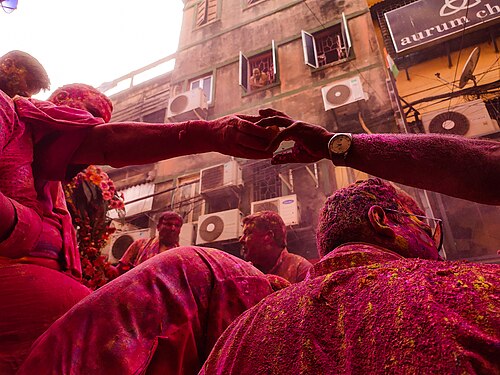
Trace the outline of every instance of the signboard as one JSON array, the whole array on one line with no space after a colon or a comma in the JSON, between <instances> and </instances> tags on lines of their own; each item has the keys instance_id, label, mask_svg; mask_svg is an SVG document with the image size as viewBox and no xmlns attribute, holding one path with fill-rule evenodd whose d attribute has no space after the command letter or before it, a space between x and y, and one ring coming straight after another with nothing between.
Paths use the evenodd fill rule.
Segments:
<instances>
[{"instance_id":1,"label":"signboard","mask_svg":"<svg viewBox=\"0 0 500 375\"><path fill-rule=\"evenodd\" d=\"M385 17L395 48L398 53L420 46L483 24L489 23L500 18L500 0L420 0L385 13Z\"/></svg>"}]
</instances>

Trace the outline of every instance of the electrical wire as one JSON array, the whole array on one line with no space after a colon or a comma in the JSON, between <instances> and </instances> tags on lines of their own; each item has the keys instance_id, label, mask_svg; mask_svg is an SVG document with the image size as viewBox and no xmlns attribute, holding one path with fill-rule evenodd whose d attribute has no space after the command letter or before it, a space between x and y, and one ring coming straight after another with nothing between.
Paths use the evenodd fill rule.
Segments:
<instances>
[{"instance_id":1,"label":"electrical wire","mask_svg":"<svg viewBox=\"0 0 500 375\"><path fill-rule=\"evenodd\" d=\"M454 74L453 82L455 82L458 71L458 68L463 48L463 44L465 35L466 26L467 22L464 22L464 26L463 26L460 44L459 52L458 54L456 66ZM455 86L453 84L448 107L448 112L450 111L452 99L453 94ZM465 19L467 19L469 8L470 0L467 0L466 8Z\"/></svg>"}]
</instances>

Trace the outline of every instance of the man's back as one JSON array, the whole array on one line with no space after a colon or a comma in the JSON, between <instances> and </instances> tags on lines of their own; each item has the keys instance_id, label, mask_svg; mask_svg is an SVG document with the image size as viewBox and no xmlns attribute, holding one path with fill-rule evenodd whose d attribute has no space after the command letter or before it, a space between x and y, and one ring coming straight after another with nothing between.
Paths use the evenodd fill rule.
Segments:
<instances>
[{"instance_id":1,"label":"man's back","mask_svg":"<svg viewBox=\"0 0 500 375\"><path fill-rule=\"evenodd\" d=\"M348 244L343 253L326 255L312 270L312 278L269 296L234 322L221 337L204 367L205 374L261 374L268 373L291 374L393 373L499 373L500 343L500 278L497 265L405 259L394 253L385 251L375 246L365 245L361 248Z\"/></svg>"}]
</instances>

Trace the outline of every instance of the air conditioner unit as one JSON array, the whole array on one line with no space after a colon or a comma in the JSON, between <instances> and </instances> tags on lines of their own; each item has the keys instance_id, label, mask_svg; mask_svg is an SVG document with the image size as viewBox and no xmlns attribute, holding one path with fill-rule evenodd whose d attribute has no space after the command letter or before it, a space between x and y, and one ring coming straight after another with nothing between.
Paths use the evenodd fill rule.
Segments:
<instances>
[{"instance_id":1,"label":"air conditioner unit","mask_svg":"<svg viewBox=\"0 0 500 375\"><path fill-rule=\"evenodd\" d=\"M321 89L325 111L339 107L361 100L365 100L365 94L362 85L360 76L352 76L354 77L334 82L321 88Z\"/></svg>"},{"instance_id":2,"label":"air conditioner unit","mask_svg":"<svg viewBox=\"0 0 500 375\"><path fill-rule=\"evenodd\" d=\"M206 168L200 171L200 194L205 196L218 195L225 190L243 187L242 170L239 164L234 159L226 163Z\"/></svg>"},{"instance_id":3,"label":"air conditioner unit","mask_svg":"<svg viewBox=\"0 0 500 375\"><path fill-rule=\"evenodd\" d=\"M195 225L196 224L189 222L182 225L179 237L179 245L182 246L188 246L193 245L195 238Z\"/></svg>"},{"instance_id":4,"label":"air conditioner unit","mask_svg":"<svg viewBox=\"0 0 500 375\"><path fill-rule=\"evenodd\" d=\"M201 88L196 88L173 97L169 100L167 110L167 117L169 120L182 121L194 120L207 118L208 106L206 96Z\"/></svg>"},{"instance_id":5,"label":"air conditioner unit","mask_svg":"<svg viewBox=\"0 0 500 375\"><path fill-rule=\"evenodd\" d=\"M280 215L284 222L287 226L300 224L300 217L299 206L297 201L297 197L294 193L293 195L284 196L266 200L256 201L251 203L251 214L262 211L272 211L276 212Z\"/></svg>"},{"instance_id":6,"label":"air conditioner unit","mask_svg":"<svg viewBox=\"0 0 500 375\"><path fill-rule=\"evenodd\" d=\"M480 99L461 104L446 108L422 114L422 122L426 133L434 133L458 135L469 137L478 137L494 133L500 131L496 121L492 120L487 110L485 103Z\"/></svg>"},{"instance_id":7,"label":"air conditioner unit","mask_svg":"<svg viewBox=\"0 0 500 375\"><path fill-rule=\"evenodd\" d=\"M238 239L242 232L242 222L243 214L237 209L229 210L205 215L201 215L198 219L198 226L196 244L199 245L228 240Z\"/></svg>"},{"instance_id":8,"label":"air conditioner unit","mask_svg":"<svg viewBox=\"0 0 500 375\"><path fill-rule=\"evenodd\" d=\"M116 264L121 258L130 245L136 240L143 238L149 239L151 237L149 228L145 229L142 229L116 233L111 236L110 240L106 246L101 250L101 253L106 256L108 261L113 264Z\"/></svg>"}]
</instances>

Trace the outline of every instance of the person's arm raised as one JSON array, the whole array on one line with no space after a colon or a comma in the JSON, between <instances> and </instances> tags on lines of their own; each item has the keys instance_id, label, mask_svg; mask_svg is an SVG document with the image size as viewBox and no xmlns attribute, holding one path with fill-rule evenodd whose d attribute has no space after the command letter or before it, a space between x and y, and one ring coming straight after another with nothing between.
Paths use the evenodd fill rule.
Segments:
<instances>
[{"instance_id":1,"label":"person's arm raised","mask_svg":"<svg viewBox=\"0 0 500 375\"><path fill-rule=\"evenodd\" d=\"M500 205L500 142L434 134L353 134L352 145L345 158L337 155L332 161L335 165L351 167L378 177L415 187L439 192L444 194L485 204ZM322 127L301 122L295 122L291 119L282 117L262 119L258 124L262 126L278 125L285 128L274 141L275 144L287 139L295 140L295 146L290 150L274 156L272 160L274 164L302 162L312 162L329 157L328 142L333 134Z\"/></svg>"},{"instance_id":2,"label":"person's arm raised","mask_svg":"<svg viewBox=\"0 0 500 375\"><path fill-rule=\"evenodd\" d=\"M179 156L213 151L237 157L253 159L268 158L272 157L271 141L276 137L277 129L259 127L255 123L271 112L261 111L259 116L236 115L223 117L212 121L197 120L171 124L115 123L100 125L94 127L73 156L71 162L75 164L106 164L115 167L138 164L144 164Z\"/></svg>"}]
</instances>

